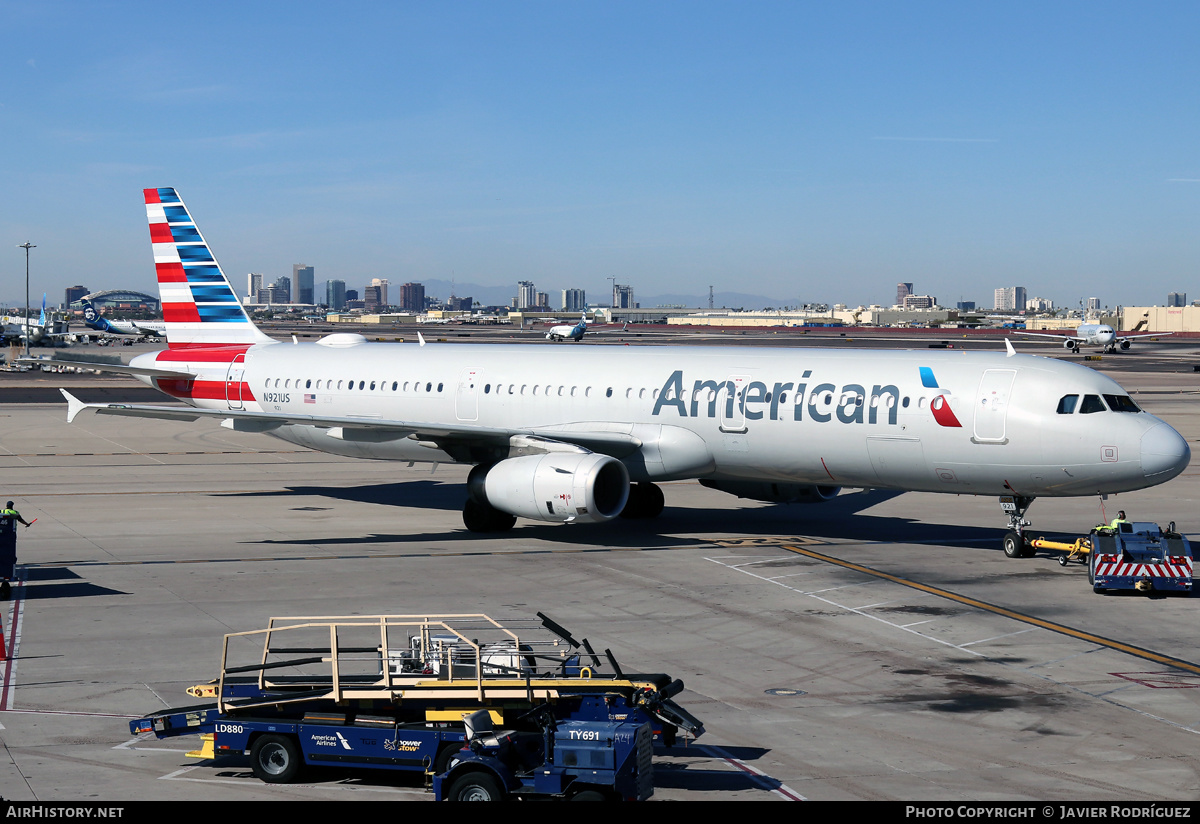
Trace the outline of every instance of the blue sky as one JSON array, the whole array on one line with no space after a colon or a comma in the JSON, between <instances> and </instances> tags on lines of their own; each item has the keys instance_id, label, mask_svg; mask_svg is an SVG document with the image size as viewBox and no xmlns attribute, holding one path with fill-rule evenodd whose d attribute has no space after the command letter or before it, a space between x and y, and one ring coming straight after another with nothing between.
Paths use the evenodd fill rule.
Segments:
<instances>
[{"instance_id":1,"label":"blue sky","mask_svg":"<svg viewBox=\"0 0 1200 824\"><path fill-rule=\"evenodd\" d=\"M266 3L0 2L0 302L24 301L24 240L32 241L33 291L61 302L63 287L155 289L140 189L176 186L239 292L248 270L284 276L297 261L313 264L319 281L452 279L491 286L532 278L544 292L580 286L598 300L613 276L642 295L739 291L775 296L780 302L891 302L899 280L950 304L962 298L988 305L997 286L1017 285L1067 306L1094 294L1106 305L1162 303L1170 290L1200 298L1194 279L1200 254L1200 3L723 3L519 2Z\"/></svg>"}]
</instances>

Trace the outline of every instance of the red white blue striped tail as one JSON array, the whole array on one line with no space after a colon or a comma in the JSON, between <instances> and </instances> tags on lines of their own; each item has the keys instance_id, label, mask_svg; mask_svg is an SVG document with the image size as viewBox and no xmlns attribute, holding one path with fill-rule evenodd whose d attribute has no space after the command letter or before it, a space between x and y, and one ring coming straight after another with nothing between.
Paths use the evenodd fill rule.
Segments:
<instances>
[{"instance_id":1,"label":"red white blue striped tail","mask_svg":"<svg viewBox=\"0 0 1200 824\"><path fill-rule=\"evenodd\" d=\"M143 190L169 348L184 348L273 342L253 324L180 198L173 188L152 188Z\"/></svg>"}]
</instances>

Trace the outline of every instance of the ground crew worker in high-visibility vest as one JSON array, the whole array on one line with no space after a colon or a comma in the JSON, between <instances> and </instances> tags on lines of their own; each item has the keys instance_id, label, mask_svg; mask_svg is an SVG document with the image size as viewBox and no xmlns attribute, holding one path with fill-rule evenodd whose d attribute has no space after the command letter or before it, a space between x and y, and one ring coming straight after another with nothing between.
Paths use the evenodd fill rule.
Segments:
<instances>
[{"instance_id":1,"label":"ground crew worker in high-visibility vest","mask_svg":"<svg viewBox=\"0 0 1200 824\"><path fill-rule=\"evenodd\" d=\"M0 596L7 596L11 588L9 582L15 575L16 553L16 526L18 522L28 528L31 524L25 521L18 511L13 508L14 502L9 500L0 512L0 578L4 579L0 587Z\"/></svg>"},{"instance_id":2,"label":"ground crew worker in high-visibility vest","mask_svg":"<svg viewBox=\"0 0 1200 824\"><path fill-rule=\"evenodd\" d=\"M1110 530L1113 532L1119 532L1122 524L1128 523L1125 512L1121 509L1111 522L1098 525L1094 530Z\"/></svg>"}]
</instances>

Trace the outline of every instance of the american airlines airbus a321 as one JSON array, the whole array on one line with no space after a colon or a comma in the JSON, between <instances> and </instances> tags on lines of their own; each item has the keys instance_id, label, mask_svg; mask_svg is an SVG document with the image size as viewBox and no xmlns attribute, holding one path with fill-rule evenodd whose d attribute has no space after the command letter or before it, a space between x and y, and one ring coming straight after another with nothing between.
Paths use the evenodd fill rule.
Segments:
<instances>
[{"instance_id":1,"label":"american airlines airbus a321","mask_svg":"<svg viewBox=\"0 0 1200 824\"><path fill-rule=\"evenodd\" d=\"M1037 496L1086 496L1143 489L1181 474L1191 457L1188 445L1172 427L1139 408L1116 382L1080 365L1006 352L820 350L685 346L569 348L490 345L420 346L369 342L359 334L333 333L314 343L274 342L253 325L174 188L144 190L169 348L139 356L122 369L190 407L82 403L67 393L69 421L85 410L99 414L184 420L213 417L232 430L262 432L312 449L365 459L472 463L462 519L469 531L492 532L510 529L517 517L546 522L599 523L618 517L655 517L665 505L657 481L694 478L714 489L759 501L826 502L844 486L999 496L1011 524L1004 548L1011 556L1028 553L1021 535L1025 510Z\"/></svg>"}]
</instances>

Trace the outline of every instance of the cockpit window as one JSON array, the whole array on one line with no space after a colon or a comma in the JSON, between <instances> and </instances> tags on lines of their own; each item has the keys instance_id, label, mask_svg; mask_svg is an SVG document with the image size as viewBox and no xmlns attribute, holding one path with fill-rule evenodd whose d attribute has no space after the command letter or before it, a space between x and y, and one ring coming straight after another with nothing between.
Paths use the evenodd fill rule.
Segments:
<instances>
[{"instance_id":1,"label":"cockpit window","mask_svg":"<svg viewBox=\"0 0 1200 824\"><path fill-rule=\"evenodd\" d=\"M1061 398L1058 404L1057 414L1073 414L1077 406L1079 395L1066 395Z\"/></svg>"},{"instance_id":2,"label":"cockpit window","mask_svg":"<svg viewBox=\"0 0 1200 824\"><path fill-rule=\"evenodd\" d=\"M1106 411L1106 408L1098 395L1085 395L1083 401L1080 411L1081 414L1088 414Z\"/></svg>"},{"instance_id":3,"label":"cockpit window","mask_svg":"<svg viewBox=\"0 0 1200 824\"><path fill-rule=\"evenodd\" d=\"M1105 394L1104 398L1110 409L1116 412L1130 412L1134 413L1142 411L1128 395L1109 395Z\"/></svg>"}]
</instances>

